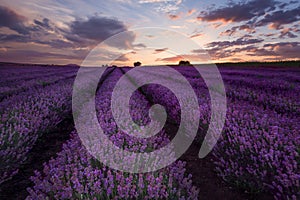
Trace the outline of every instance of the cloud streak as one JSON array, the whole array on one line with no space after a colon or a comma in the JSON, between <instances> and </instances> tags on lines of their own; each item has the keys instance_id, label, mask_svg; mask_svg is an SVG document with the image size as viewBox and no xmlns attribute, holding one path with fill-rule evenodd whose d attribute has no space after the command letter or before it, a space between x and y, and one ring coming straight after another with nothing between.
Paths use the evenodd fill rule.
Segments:
<instances>
[{"instance_id":1,"label":"cloud streak","mask_svg":"<svg viewBox=\"0 0 300 200\"><path fill-rule=\"evenodd\" d=\"M161 49L156 49L154 50L154 54L155 54L167 51L169 48L159 48Z\"/></svg>"},{"instance_id":2,"label":"cloud streak","mask_svg":"<svg viewBox=\"0 0 300 200\"><path fill-rule=\"evenodd\" d=\"M254 44L261 43L265 40L261 39L251 39L239 38L239 39L232 41L224 41L212 42L207 44L206 47L211 48L218 48L222 49L236 46L240 46Z\"/></svg>"}]
</instances>

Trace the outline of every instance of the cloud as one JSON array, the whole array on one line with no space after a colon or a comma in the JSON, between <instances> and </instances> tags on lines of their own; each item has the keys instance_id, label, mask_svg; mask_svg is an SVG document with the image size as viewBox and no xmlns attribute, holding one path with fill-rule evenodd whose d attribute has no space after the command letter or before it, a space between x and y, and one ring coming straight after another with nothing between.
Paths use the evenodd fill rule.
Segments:
<instances>
[{"instance_id":1,"label":"cloud","mask_svg":"<svg viewBox=\"0 0 300 200\"><path fill-rule=\"evenodd\" d=\"M269 25L269 28L274 29L281 30L281 32L279 36L279 38L284 38L286 37L291 38L295 38L298 36L294 34L298 31L293 28L284 28L284 25L291 24L300 20L300 7L290 10L280 10L273 12L271 12L265 15L260 19L259 20L256 18L249 21L245 24L237 26L232 27L232 28L220 33L220 36L232 36L237 34L241 31L245 31L252 34L257 32L256 31L257 26L258 27L265 26Z\"/></svg>"},{"instance_id":2,"label":"cloud","mask_svg":"<svg viewBox=\"0 0 300 200\"><path fill-rule=\"evenodd\" d=\"M189 11L188 9L187 16L189 16L195 13L196 11L196 9L190 9Z\"/></svg>"},{"instance_id":3,"label":"cloud","mask_svg":"<svg viewBox=\"0 0 300 200\"><path fill-rule=\"evenodd\" d=\"M183 57L178 55L178 56L169 57L156 59L156 61L162 61L166 63L172 62L170 63L180 62L178 61L185 59Z\"/></svg>"},{"instance_id":4,"label":"cloud","mask_svg":"<svg viewBox=\"0 0 300 200\"><path fill-rule=\"evenodd\" d=\"M86 20L77 20L72 22L70 26L71 31L72 32L68 33L72 35L66 35L66 38L74 42L89 43L85 40L91 40L96 41L99 43L109 38L114 35L128 30L124 23L118 20L105 17L94 16ZM121 34L116 38L105 41L108 45L120 48L121 49L127 49L133 47L132 43L134 42L135 38L135 34L132 32L128 32ZM73 34L77 35L74 38Z\"/></svg>"},{"instance_id":5,"label":"cloud","mask_svg":"<svg viewBox=\"0 0 300 200\"><path fill-rule=\"evenodd\" d=\"M300 19L300 6L297 7L297 8L290 10L285 10L287 11L281 10L277 11L266 15L262 20L258 21L255 25L258 26L262 26L266 25L271 24L270 27L274 29L281 29L283 25L288 24L299 21Z\"/></svg>"},{"instance_id":6,"label":"cloud","mask_svg":"<svg viewBox=\"0 0 300 200\"><path fill-rule=\"evenodd\" d=\"M194 38L203 36L205 34L201 33L197 33L192 35L191 34L190 38Z\"/></svg>"},{"instance_id":7,"label":"cloud","mask_svg":"<svg viewBox=\"0 0 300 200\"><path fill-rule=\"evenodd\" d=\"M181 29L185 28L185 26L173 25L171 25L170 28L177 29Z\"/></svg>"},{"instance_id":8,"label":"cloud","mask_svg":"<svg viewBox=\"0 0 300 200\"><path fill-rule=\"evenodd\" d=\"M21 43L29 42L31 40L29 36L25 35L11 34L0 34L0 41L3 42L23 42Z\"/></svg>"},{"instance_id":9,"label":"cloud","mask_svg":"<svg viewBox=\"0 0 300 200\"><path fill-rule=\"evenodd\" d=\"M48 18L36 19L29 21L6 8L0 7L0 27L7 27L18 32L19 34L0 33L0 38L1 42L9 44L16 43L30 43L31 45L28 50L24 49L13 48L7 51L8 52L1 51L2 60L13 61L39 62L39 58L44 62L55 63L64 62L68 62L68 60L73 60L80 63L85 56L87 55L88 51L99 43L114 35L123 31L127 31L126 25L122 22L116 19L112 19L104 17L95 16L84 20L76 20L69 22L67 27L63 28L59 27ZM136 48L145 48L145 44L133 44L136 37L133 32L124 32L119 37L106 41L107 45L121 49ZM48 52L37 51L36 48L45 48L46 45ZM31 47L36 50L30 50ZM62 52L63 48L66 53ZM58 61L54 61L56 57ZM8 21L4 21L5 18Z\"/></svg>"},{"instance_id":10,"label":"cloud","mask_svg":"<svg viewBox=\"0 0 300 200\"><path fill-rule=\"evenodd\" d=\"M239 39L232 41L222 41L212 42L207 44L206 47L211 48L222 48L222 49L231 47L236 46L246 45L260 43L264 41L263 39L251 39L239 38Z\"/></svg>"},{"instance_id":11,"label":"cloud","mask_svg":"<svg viewBox=\"0 0 300 200\"><path fill-rule=\"evenodd\" d=\"M173 14L169 14L168 17L172 20L178 20L180 17L180 15Z\"/></svg>"},{"instance_id":12,"label":"cloud","mask_svg":"<svg viewBox=\"0 0 300 200\"><path fill-rule=\"evenodd\" d=\"M170 2L170 0L139 0L139 3L157 3L166 2Z\"/></svg>"},{"instance_id":13,"label":"cloud","mask_svg":"<svg viewBox=\"0 0 300 200\"><path fill-rule=\"evenodd\" d=\"M207 62L212 61L207 53L193 54L195 53L191 54L185 54L173 56L172 57L160 58L156 59L156 61L161 61L167 63L177 63L181 60L188 60L192 63L199 62Z\"/></svg>"},{"instance_id":14,"label":"cloud","mask_svg":"<svg viewBox=\"0 0 300 200\"><path fill-rule=\"evenodd\" d=\"M272 0L263 0L265 1L257 0L251 0L253 1L249 1L241 3L234 3L223 8L218 8L207 12L205 11L201 12L199 16L197 18L198 20L212 22L216 21L229 22L237 22L246 21L250 20L255 17L264 15L267 11L270 11L275 9L276 1Z\"/></svg>"},{"instance_id":15,"label":"cloud","mask_svg":"<svg viewBox=\"0 0 300 200\"><path fill-rule=\"evenodd\" d=\"M257 48L253 47L248 49L244 49L248 52L251 52L247 54L249 55L252 56L271 56L277 59L278 60L297 59L299 59L300 58L299 54L300 48L300 43L298 42L280 42L278 43L272 43L266 44L262 47L264 48Z\"/></svg>"},{"instance_id":16,"label":"cloud","mask_svg":"<svg viewBox=\"0 0 300 200\"><path fill-rule=\"evenodd\" d=\"M260 47L253 45L249 45L241 47L227 48L217 47L210 49L205 50L199 49L193 50L192 53L199 54L204 53L207 51L212 58L214 60L218 60L222 59L229 58L230 60L235 56L239 57L240 55L241 54L253 57L253 58L257 59L257 57L262 57L263 60L280 60L299 59L300 43L298 42L282 42L278 43L268 43Z\"/></svg>"},{"instance_id":17,"label":"cloud","mask_svg":"<svg viewBox=\"0 0 300 200\"><path fill-rule=\"evenodd\" d=\"M53 40L41 41L37 41L37 43L42 44L48 45L54 48L59 49L70 48L74 48L76 47L73 43L59 39L55 39Z\"/></svg>"},{"instance_id":18,"label":"cloud","mask_svg":"<svg viewBox=\"0 0 300 200\"><path fill-rule=\"evenodd\" d=\"M50 20L47 18L45 18L41 21L35 19L34 22L35 24L39 26L47 29L51 29Z\"/></svg>"},{"instance_id":19,"label":"cloud","mask_svg":"<svg viewBox=\"0 0 300 200\"><path fill-rule=\"evenodd\" d=\"M48 46L56 49L69 48L75 48L79 46L84 43L79 43L74 39L75 37L68 38L71 40L62 37L63 34L71 35L67 31L63 31L60 29L54 26L49 19L45 18L42 20L35 19L31 22L33 22L30 26L26 27L24 25L24 31L25 29L27 34L0 34L0 38L1 42L6 42L29 43L33 43L37 44L48 45Z\"/></svg>"},{"instance_id":20,"label":"cloud","mask_svg":"<svg viewBox=\"0 0 300 200\"><path fill-rule=\"evenodd\" d=\"M133 44L133 47L136 48L141 49L142 48L146 48L147 46L146 45L142 43L137 43L139 44Z\"/></svg>"},{"instance_id":21,"label":"cloud","mask_svg":"<svg viewBox=\"0 0 300 200\"><path fill-rule=\"evenodd\" d=\"M0 55L2 59L2 61L24 62L33 63L45 63L49 64L51 63L60 64L63 62L77 61L75 62L80 64L81 60L86 56L84 55L78 55L55 53L45 52L32 50L24 49L24 50L19 49L17 50L12 50L5 52L0 52Z\"/></svg>"},{"instance_id":22,"label":"cloud","mask_svg":"<svg viewBox=\"0 0 300 200\"><path fill-rule=\"evenodd\" d=\"M180 5L182 2L182 0L139 0L138 3L143 4L152 4L154 5L154 9L159 12L168 13L176 11L179 9Z\"/></svg>"},{"instance_id":23,"label":"cloud","mask_svg":"<svg viewBox=\"0 0 300 200\"><path fill-rule=\"evenodd\" d=\"M154 52L155 54L167 51L169 49L167 48L161 48L159 49L155 49Z\"/></svg>"},{"instance_id":24,"label":"cloud","mask_svg":"<svg viewBox=\"0 0 300 200\"><path fill-rule=\"evenodd\" d=\"M291 28L286 28L282 30L281 30L279 38L287 38L285 37L290 38L295 38L298 36L294 34L293 31L298 31Z\"/></svg>"},{"instance_id":25,"label":"cloud","mask_svg":"<svg viewBox=\"0 0 300 200\"><path fill-rule=\"evenodd\" d=\"M130 49L134 48L134 44L133 43L136 37L135 33L131 31L129 31L119 35L115 38L113 38L105 41L105 44L110 45L108 46L116 47L120 49ZM139 45L135 47L141 47L140 43Z\"/></svg>"},{"instance_id":26,"label":"cloud","mask_svg":"<svg viewBox=\"0 0 300 200\"><path fill-rule=\"evenodd\" d=\"M126 26L121 22L115 19L112 19L104 17L98 17L94 16L86 20L77 20L72 22L70 26L71 30L71 32L83 38L95 40L100 41L102 41L108 38L113 35L127 30Z\"/></svg>"},{"instance_id":27,"label":"cloud","mask_svg":"<svg viewBox=\"0 0 300 200\"><path fill-rule=\"evenodd\" d=\"M289 48L294 48L292 47L298 48L300 46L300 42L281 42L277 43L273 43L265 44L264 47L268 47L271 48L271 49L276 51L280 49L288 47Z\"/></svg>"},{"instance_id":28,"label":"cloud","mask_svg":"<svg viewBox=\"0 0 300 200\"><path fill-rule=\"evenodd\" d=\"M202 55L206 55L207 53L211 56L213 60L216 60L224 58L228 58L233 56L237 53L239 53L242 51L246 51L243 46L253 46L253 45L262 43L265 40L259 39L249 39L248 35L246 35L234 41L222 41L212 42L205 45L208 48L204 49L195 49L190 52L195 54Z\"/></svg>"},{"instance_id":29,"label":"cloud","mask_svg":"<svg viewBox=\"0 0 300 200\"><path fill-rule=\"evenodd\" d=\"M10 9L6 7L0 6L0 27L6 27L19 33L24 35L29 33L29 31L27 27L25 25L26 18L23 16L17 14L17 13Z\"/></svg>"},{"instance_id":30,"label":"cloud","mask_svg":"<svg viewBox=\"0 0 300 200\"><path fill-rule=\"evenodd\" d=\"M257 0L253 0L242 3L233 3L223 8L215 8L210 11L204 12L206 11L201 12L199 16L198 15L198 20L213 22L219 21L226 22L242 22L246 21L246 23L238 26L235 26L221 33L220 32L220 36L233 36L241 31L245 31L252 34L256 32L257 27L265 26L269 25L270 29L278 29L276 30L284 29L284 25L291 24L300 20L300 6L290 10L283 10L288 4L279 2L274 0L267 0L263 1ZM287 37L294 38L296 35L290 32L281 34L280 38ZM295 4L295 2L291 0L290 4Z\"/></svg>"},{"instance_id":31,"label":"cloud","mask_svg":"<svg viewBox=\"0 0 300 200\"><path fill-rule=\"evenodd\" d=\"M119 57L114 61L119 62L126 62L131 60L125 56L127 55L123 55Z\"/></svg>"},{"instance_id":32,"label":"cloud","mask_svg":"<svg viewBox=\"0 0 300 200\"><path fill-rule=\"evenodd\" d=\"M252 34L256 32L255 28L250 25L246 24L238 26L236 26L232 27L232 28L225 31L219 34L222 36L232 36L238 33L240 32L238 31L245 31Z\"/></svg>"}]
</instances>

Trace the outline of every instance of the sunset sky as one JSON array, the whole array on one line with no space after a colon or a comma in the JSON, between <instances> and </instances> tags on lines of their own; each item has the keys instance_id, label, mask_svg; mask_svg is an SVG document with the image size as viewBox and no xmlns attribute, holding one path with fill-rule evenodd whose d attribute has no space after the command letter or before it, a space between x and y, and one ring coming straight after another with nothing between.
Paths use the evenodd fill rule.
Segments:
<instances>
[{"instance_id":1,"label":"sunset sky","mask_svg":"<svg viewBox=\"0 0 300 200\"><path fill-rule=\"evenodd\" d=\"M207 58L203 58L204 51L208 53L213 62L267 61L300 59L300 4L299 0L252 0L246 1L194 0L61 0L0 0L0 62L42 63L49 64L81 64L86 57L99 43L102 49L95 56L103 63L111 64L112 58L114 64L123 65L131 65L135 61L140 60L144 65L177 63L184 58L194 63L206 62ZM116 59L116 55L123 55Z\"/></svg>"}]
</instances>

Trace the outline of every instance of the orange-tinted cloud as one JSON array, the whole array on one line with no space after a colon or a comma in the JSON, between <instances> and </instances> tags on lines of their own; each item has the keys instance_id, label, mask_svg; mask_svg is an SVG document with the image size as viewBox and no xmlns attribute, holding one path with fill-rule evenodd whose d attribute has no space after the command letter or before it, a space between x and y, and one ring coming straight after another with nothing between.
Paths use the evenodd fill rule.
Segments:
<instances>
[{"instance_id":1,"label":"orange-tinted cloud","mask_svg":"<svg viewBox=\"0 0 300 200\"><path fill-rule=\"evenodd\" d=\"M204 34L202 33L197 33L192 35L191 34L190 38L194 38L204 36Z\"/></svg>"},{"instance_id":2,"label":"orange-tinted cloud","mask_svg":"<svg viewBox=\"0 0 300 200\"><path fill-rule=\"evenodd\" d=\"M210 60L210 58L207 53L203 54L196 54L192 53L194 54L188 54L178 55L170 57L162 58L155 60L158 61L163 61L165 63L173 63L171 64L177 63L182 60L187 60L191 62L191 63L204 62L209 62Z\"/></svg>"},{"instance_id":3,"label":"orange-tinted cloud","mask_svg":"<svg viewBox=\"0 0 300 200\"><path fill-rule=\"evenodd\" d=\"M196 9L190 9L187 13L188 17L189 16L195 13L196 11Z\"/></svg>"},{"instance_id":4,"label":"orange-tinted cloud","mask_svg":"<svg viewBox=\"0 0 300 200\"><path fill-rule=\"evenodd\" d=\"M173 14L169 13L168 15L169 19L173 20L177 20L181 18L183 15L183 14L184 13L180 12L176 14Z\"/></svg>"}]
</instances>

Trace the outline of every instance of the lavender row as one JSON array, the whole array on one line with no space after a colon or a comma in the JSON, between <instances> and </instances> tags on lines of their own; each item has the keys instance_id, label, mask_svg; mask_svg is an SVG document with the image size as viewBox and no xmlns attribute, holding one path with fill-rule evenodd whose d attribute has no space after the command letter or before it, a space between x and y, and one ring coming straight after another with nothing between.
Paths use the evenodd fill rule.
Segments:
<instances>
[{"instance_id":1,"label":"lavender row","mask_svg":"<svg viewBox=\"0 0 300 200\"><path fill-rule=\"evenodd\" d=\"M291 199L295 199L299 198L299 191L300 187L299 182L299 149L300 145L299 136L299 132L300 128L298 124L299 119L299 115L291 113L290 115L282 114L278 113L272 109L273 107L250 103L246 101L234 100L229 99L228 105L228 109L225 126L222 136L213 153L216 158L216 169L219 175L229 182L243 189L253 193L265 191L270 192L277 198ZM180 113L180 106L173 100L174 96L169 89L155 85L146 88L145 92L157 101L163 103L172 113ZM203 89L201 81L194 78L189 79L196 91L200 105L200 118L203 130L210 119L210 113L209 98ZM155 72L160 74L160 70ZM178 118L176 121L180 122Z\"/></svg>"},{"instance_id":2,"label":"lavender row","mask_svg":"<svg viewBox=\"0 0 300 200\"><path fill-rule=\"evenodd\" d=\"M35 171L35 176L30 177L34 184L33 188L28 188L29 195L26 199L71 199L158 199L197 199L198 192L192 185L191 180L191 176L185 176L185 163L180 161L170 167L154 173L138 174L125 173L120 171L114 170L104 166L98 161L93 158L82 145L78 136L74 133L71 140L63 145L63 150L59 153L55 159L51 159L49 162L44 164L44 168L42 172Z\"/></svg>"},{"instance_id":3,"label":"lavender row","mask_svg":"<svg viewBox=\"0 0 300 200\"><path fill-rule=\"evenodd\" d=\"M68 73L73 71L77 71L79 69L72 67L59 67L53 66L49 67L37 66L0 66L0 72L3 78L1 79L0 84L1 86L13 83L16 81L25 81L34 79L39 78L43 78L44 76L55 75L53 74L60 75L58 74Z\"/></svg>"},{"instance_id":4,"label":"lavender row","mask_svg":"<svg viewBox=\"0 0 300 200\"><path fill-rule=\"evenodd\" d=\"M1 102L0 128L1 132L0 136L1 140L0 145L0 171L1 173L0 184L9 179L18 172L18 168L26 161L29 152L39 137L46 132L53 129L58 124L67 116L71 115L71 102L73 85L74 79L73 80L75 70L72 68L71 74L62 74L59 78L47 79L49 81L54 81L54 83L52 84L39 87L32 87L24 85L24 87L28 89L20 93L12 95ZM110 70L107 70L104 74L105 77ZM65 68L60 68L61 72L65 71ZM31 69L35 72L35 67ZM65 76L65 80L61 78Z\"/></svg>"},{"instance_id":5,"label":"lavender row","mask_svg":"<svg viewBox=\"0 0 300 200\"><path fill-rule=\"evenodd\" d=\"M84 147L82 146L76 133L75 132L73 138L64 147L62 152L58 154L57 158L52 160L46 164L42 173L36 171L36 176L32 178L35 185L33 188L29 189L30 195L27 199L42 199L47 198L70 199L74 198L79 199L197 199L198 191L192 186L191 179L191 175L186 177L184 163L179 161L167 167L156 172L152 172L141 174L132 174L115 170L109 169L89 155ZM146 139L142 139L136 138L124 132L117 127L112 115L110 108L111 97L115 82L122 76L121 71L116 70L103 84L99 89L96 96L96 105L98 120L106 135L115 145L128 151L141 152L147 152L165 145L169 142L166 135L162 130L157 136ZM137 122L144 124L149 121L147 110L150 105L143 95L138 92L134 93L130 103L132 118ZM110 154L110 162L121 162L126 168L126 163L130 162L130 157L126 157L120 160L122 156L116 152ZM96 144L92 149L98 153L112 152L104 142L99 145ZM133 127L128 124L128 128L133 131L139 127ZM128 81L127 84L132 84Z\"/></svg>"},{"instance_id":6,"label":"lavender row","mask_svg":"<svg viewBox=\"0 0 300 200\"><path fill-rule=\"evenodd\" d=\"M277 113L269 109L265 110L260 107L254 106L241 102L229 102L226 123L220 139L213 152L216 159L215 163L218 174L225 180L241 189L251 193L263 192L265 191L273 194L276 199L298 199L300 196L300 183L299 164L300 160L299 153L300 141L299 128L299 117L288 117Z\"/></svg>"},{"instance_id":7,"label":"lavender row","mask_svg":"<svg viewBox=\"0 0 300 200\"><path fill-rule=\"evenodd\" d=\"M276 67L272 68L267 68L262 66L258 67L248 67L248 68L238 66L240 67L218 67L219 71L221 72L222 76L226 76L234 78L241 77L253 78L260 79L267 79L265 80L272 79L277 77L283 80L287 81L294 80L299 81L299 68ZM191 77L195 76L195 71L194 67L175 67L176 71L177 70L186 76ZM202 65L198 66L196 67L202 67L200 66ZM198 76L197 74L196 72L196 76Z\"/></svg>"},{"instance_id":8,"label":"lavender row","mask_svg":"<svg viewBox=\"0 0 300 200\"><path fill-rule=\"evenodd\" d=\"M64 81L68 79L74 79L76 74L76 73L75 69L74 71L66 73L61 73L57 74L57 72L53 74L46 76L44 76L41 78L36 77L27 81L21 81L16 78L18 80L15 80L13 84L9 84L5 86L1 86L0 89L1 89L0 100L6 99L14 95L18 95L19 93L26 92L26 90L31 89L34 87L45 87L48 85L50 85L62 80Z\"/></svg>"},{"instance_id":9,"label":"lavender row","mask_svg":"<svg viewBox=\"0 0 300 200\"><path fill-rule=\"evenodd\" d=\"M226 95L232 100L245 101L251 104L255 105L274 110L279 113L283 114L292 115L299 115L300 112L299 97L300 88L297 86L297 82L292 82L282 81L279 75L273 74L273 80L264 80L253 78L246 78L237 76L233 77L223 76L223 80L225 80L226 91ZM179 71L183 72L183 74L188 75L187 77L189 81L194 88L196 93L199 93L199 89L201 93L207 93L207 87L204 82L199 73L195 70L189 69L190 73L184 73L183 69L177 71ZM158 75L165 79L166 77L159 75L165 70L162 68L154 68L158 71ZM154 70L152 73L155 74Z\"/></svg>"},{"instance_id":10,"label":"lavender row","mask_svg":"<svg viewBox=\"0 0 300 200\"><path fill-rule=\"evenodd\" d=\"M0 158L1 160L0 165L1 173L0 184L9 179L18 172L18 168L26 161L28 152L29 152L40 135L56 126L60 122L71 112L71 96L73 79L59 83L51 85L44 88L37 88L30 90L30 92L19 95L19 98L23 101L18 101L18 103L14 103L14 99L12 99L11 103L6 105L5 109L1 111L0 120L0 128L1 132L0 137Z\"/></svg>"}]
</instances>

